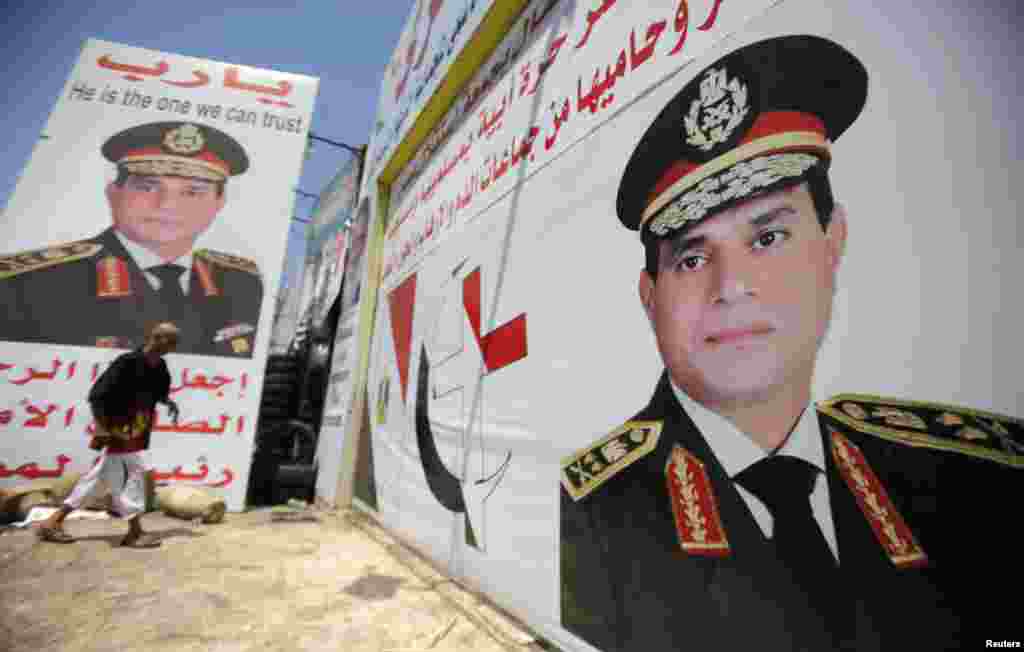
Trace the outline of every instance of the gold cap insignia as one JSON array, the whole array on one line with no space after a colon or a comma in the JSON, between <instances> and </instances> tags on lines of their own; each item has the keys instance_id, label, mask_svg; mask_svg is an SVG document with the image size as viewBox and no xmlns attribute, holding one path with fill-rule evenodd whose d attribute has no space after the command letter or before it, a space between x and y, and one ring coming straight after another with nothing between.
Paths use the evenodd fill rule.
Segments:
<instances>
[{"instance_id":1,"label":"gold cap insignia","mask_svg":"<svg viewBox=\"0 0 1024 652\"><path fill-rule=\"evenodd\" d=\"M182 155L193 155L202 151L205 145L205 140L201 131L196 124L186 123L167 132L164 137L163 142L164 147L171 152Z\"/></svg>"},{"instance_id":2,"label":"gold cap insignia","mask_svg":"<svg viewBox=\"0 0 1024 652\"><path fill-rule=\"evenodd\" d=\"M687 143L704 151L709 151L717 145L726 142L747 116L750 110L748 103L748 86L735 77L730 79L725 67L708 70L699 85L699 97L692 100L688 114L684 118Z\"/></svg>"}]
</instances>

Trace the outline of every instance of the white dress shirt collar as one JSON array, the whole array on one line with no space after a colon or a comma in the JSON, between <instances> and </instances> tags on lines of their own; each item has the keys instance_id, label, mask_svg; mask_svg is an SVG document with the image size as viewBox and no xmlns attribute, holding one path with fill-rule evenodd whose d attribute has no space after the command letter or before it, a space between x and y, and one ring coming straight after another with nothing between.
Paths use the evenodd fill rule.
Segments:
<instances>
[{"instance_id":1,"label":"white dress shirt collar","mask_svg":"<svg viewBox=\"0 0 1024 652\"><path fill-rule=\"evenodd\" d=\"M731 478L758 461L768 456L767 452L737 428L733 422L695 401L670 381L674 395L703 435L711 449L727 474ZM791 433L777 453L801 458L810 463L824 473L825 468L823 448L813 400L803 411Z\"/></svg>"},{"instance_id":2,"label":"white dress shirt collar","mask_svg":"<svg viewBox=\"0 0 1024 652\"><path fill-rule=\"evenodd\" d=\"M138 266L142 269L147 280L153 289L158 291L160 287L160 279L145 270L156 265L169 264L176 264L185 268L186 272L182 274L180 280L183 292L188 295L193 258L192 251L172 261L164 261L160 256L146 248L132 241L115 229L114 232L121 243Z\"/></svg>"}]
</instances>

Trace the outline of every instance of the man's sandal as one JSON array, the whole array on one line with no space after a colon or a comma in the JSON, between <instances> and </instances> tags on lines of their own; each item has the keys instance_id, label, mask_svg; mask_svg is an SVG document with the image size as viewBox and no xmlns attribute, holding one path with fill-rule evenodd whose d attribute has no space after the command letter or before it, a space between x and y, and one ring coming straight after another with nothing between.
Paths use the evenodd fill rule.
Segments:
<instances>
[{"instance_id":1,"label":"man's sandal","mask_svg":"<svg viewBox=\"0 0 1024 652\"><path fill-rule=\"evenodd\" d=\"M123 547L140 548L155 548L161 546L161 541L152 535L148 534L134 535L130 534L125 536L120 545Z\"/></svg>"},{"instance_id":2,"label":"man's sandal","mask_svg":"<svg viewBox=\"0 0 1024 652\"><path fill-rule=\"evenodd\" d=\"M61 528L46 527L42 526L37 529L37 535L40 540L55 543L74 543L74 538Z\"/></svg>"}]
</instances>

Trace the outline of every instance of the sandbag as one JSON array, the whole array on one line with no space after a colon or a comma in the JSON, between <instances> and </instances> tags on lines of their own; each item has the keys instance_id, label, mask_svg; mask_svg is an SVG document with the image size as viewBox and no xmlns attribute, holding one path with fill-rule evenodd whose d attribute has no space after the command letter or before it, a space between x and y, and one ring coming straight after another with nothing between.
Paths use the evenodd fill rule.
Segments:
<instances>
[{"instance_id":1,"label":"sandbag","mask_svg":"<svg viewBox=\"0 0 1024 652\"><path fill-rule=\"evenodd\" d=\"M224 500L200 488L187 486L169 486L167 487L157 487L155 492L158 509L168 515L189 520L201 518L203 523L218 523L223 520L226 509L226 504Z\"/></svg>"},{"instance_id":2,"label":"sandbag","mask_svg":"<svg viewBox=\"0 0 1024 652\"><path fill-rule=\"evenodd\" d=\"M37 491L24 494L19 497L17 501L16 514L19 520L23 520L27 519L29 514L34 507L42 506L47 507L56 507L57 503L48 492Z\"/></svg>"},{"instance_id":3,"label":"sandbag","mask_svg":"<svg viewBox=\"0 0 1024 652\"><path fill-rule=\"evenodd\" d=\"M68 495L82 474L75 472L69 472L60 478L52 479L37 479L12 487L0 489L0 523L15 520L24 520L27 516L27 510L36 505L59 505ZM30 500L27 496L33 496Z\"/></svg>"}]
</instances>

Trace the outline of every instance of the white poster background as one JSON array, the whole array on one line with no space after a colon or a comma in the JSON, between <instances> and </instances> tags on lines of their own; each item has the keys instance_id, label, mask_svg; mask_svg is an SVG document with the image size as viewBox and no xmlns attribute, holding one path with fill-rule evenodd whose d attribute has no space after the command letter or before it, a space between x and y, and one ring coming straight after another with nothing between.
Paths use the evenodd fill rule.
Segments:
<instances>
[{"instance_id":1,"label":"white poster background","mask_svg":"<svg viewBox=\"0 0 1024 652\"><path fill-rule=\"evenodd\" d=\"M226 204L196 245L254 259L263 277L264 297L251 361L177 353L168 356L174 398L181 407L181 426L171 431L162 407L148 456L150 463L163 482L205 485L224 497L232 511L243 508L267 346L269 342L276 286L283 264L285 237L293 204L292 189L300 172L317 85L313 78L194 58L91 39L87 41L4 214L4 252L14 253L92 237L110 226L110 213L103 189L115 176L115 167L101 156L100 147L111 135L133 126L157 121L184 120L219 128L238 140L250 158L250 169L226 182ZM92 420L86 400L95 364L99 371L120 352L96 348L0 342L0 362L11 366L0 371L0 460L0 487L23 483L30 464L44 470L54 468L59 455L69 457L65 470L86 471L94 458L85 429ZM292 120L292 131L263 124L266 114ZM34 370L41 372L56 370L54 360L60 361L58 374L21 383ZM123 102L129 93L152 98L148 107ZM218 117L197 115L199 104L222 107ZM108 104L100 99L105 90L117 90L117 101ZM95 89L92 99L83 99L82 87ZM236 121L243 115L255 116L255 124ZM40 301L60 301L57 297L40 297Z\"/></svg>"}]
</instances>

